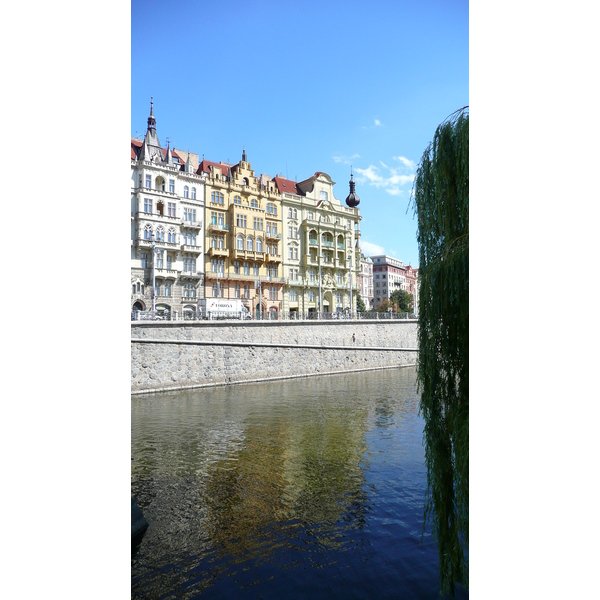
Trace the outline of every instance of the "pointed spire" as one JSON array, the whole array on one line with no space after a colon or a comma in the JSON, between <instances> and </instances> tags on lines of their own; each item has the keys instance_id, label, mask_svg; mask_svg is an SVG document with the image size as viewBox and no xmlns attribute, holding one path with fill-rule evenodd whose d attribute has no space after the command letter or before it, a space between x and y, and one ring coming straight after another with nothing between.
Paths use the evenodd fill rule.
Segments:
<instances>
[{"instance_id":1,"label":"pointed spire","mask_svg":"<svg viewBox=\"0 0 600 600\"><path fill-rule=\"evenodd\" d=\"M193 165L192 165L189 151L188 150L185 166L185 172L190 173L194 172L193 171Z\"/></svg>"},{"instance_id":2,"label":"pointed spire","mask_svg":"<svg viewBox=\"0 0 600 600\"><path fill-rule=\"evenodd\" d=\"M246 154L245 147L243 147L242 160L243 162L247 162L247 158Z\"/></svg>"},{"instance_id":3,"label":"pointed spire","mask_svg":"<svg viewBox=\"0 0 600 600\"><path fill-rule=\"evenodd\" d=\"M153 129L155 132L156 128L156 120L153 114L153 99L151 96L151 100L150 115L147 122L148 124L148 130Z\"/></svg>"},{"instance_id":4,"label":"pointed spire","mask_svg":"<svg viewBox=\"0 0 600 600\"><path fill-rule=\"evenodd\" d=\"M350 189L350 193L346 199L346 203L349 207L354 208L358 206L360 202L359 198L355 192L355 183L353 179L353 172L351 167L351 178L349 184Z\"/></svg>"},{"instance_id":5,"label":"pointed spire","mask_svg":"<svg viewBox=\"0 0 600 600\"><path fill-rule=\"evenodd\" d=\"M162 149L156 133L156 120L153 113L153 98L151 97L150 115L148 118L148 128L144 140L145 147L143 150L144 160L157 160L162 161L163 157L162 153Z\"/></svg>"},{"instance_id":6,"label":"pointed spire","mask_svg":"<svg viewBox=\"0 0 600 600\"><path fill-rule=\"evenodd\" d=\"M168 146L166 156L166 161L167 165L172 166L173 166L173 162L172 155L170 148L170 141L168 137L167 140Z\"/></svg>"}]
</instances>

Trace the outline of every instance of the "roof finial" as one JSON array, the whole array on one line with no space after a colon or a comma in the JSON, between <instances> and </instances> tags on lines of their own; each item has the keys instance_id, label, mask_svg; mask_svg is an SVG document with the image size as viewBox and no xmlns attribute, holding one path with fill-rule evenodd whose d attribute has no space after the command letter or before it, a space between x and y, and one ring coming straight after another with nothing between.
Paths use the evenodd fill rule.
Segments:
<instances>
[{"instance_id":1,"label":"roof finial","mask_svg":"<svg viewBox=\"0 0 600 600\"><path fill-rule=\"evenodd\" d=\"M246 152L245 149L245 145L243 148L242 160L243 162L247 162Z\"/></svg>"},{"instance_id":2,"label":"roof finial","mask_svg":"<svg viewBox=\"0 0 600 600\"><path fill-rule=\"evenodd\" d=\"M351 178L349 184L350 189L350 193L346 199L346 203L350 208L355 208L359 205L360 201L359 197L355 194L355 183L353 180L353 172L351 166Z\"/></svg>"}]
</instances>

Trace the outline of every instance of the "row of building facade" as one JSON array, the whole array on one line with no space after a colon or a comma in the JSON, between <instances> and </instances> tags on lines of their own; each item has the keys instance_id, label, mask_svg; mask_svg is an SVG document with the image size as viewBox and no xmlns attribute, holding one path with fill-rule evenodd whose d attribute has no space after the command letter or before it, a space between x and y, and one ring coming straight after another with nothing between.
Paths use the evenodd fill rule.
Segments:
<instances>
[{"instance_id":1,"label":"row of building facade","mask_svg":"<svg viewBox=\"0 0 600 600\"><path fill-rule=\"evenodd\" d=\"M282 313L292 316L321 312L356 312L358 292L368 308L377 308L379 287L378 266L361 255L359 202L351 174L350 191L344 206L334 195L334 183L326 173L318 172L300 183L278 176L256 175L244 151L238 164L208 161L191 152L162 147L158 140L152 101L145 138L131 140L131 306L133 311L155 310L195 317L200 298L239 298L252 314L276 318Z\"/></svg>"}]
</instances>

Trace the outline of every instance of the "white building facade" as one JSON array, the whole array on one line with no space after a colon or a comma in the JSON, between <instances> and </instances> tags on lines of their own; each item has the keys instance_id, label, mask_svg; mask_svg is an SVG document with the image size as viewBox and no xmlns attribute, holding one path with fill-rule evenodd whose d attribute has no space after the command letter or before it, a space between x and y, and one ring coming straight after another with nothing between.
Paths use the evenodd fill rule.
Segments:
<instances>
[{"instance_id":1,"label":"white building facade","mask_svg":"<svg viewBox=\"0 0 600 600\"><path fill-rule=\"evenodd\" d=\"M204 238L203 225L205 205L205 181L203 176L197 173L198 157L194 155L161 147L156 131L152 102L147 131L143 140L131 139L131 311L154 311L193 316L197 309L198 299L204 297Z\"/></svg>"},{"instance_id":2,"label":"white building facade","mask_svg":"<svg viewBox=\"0 0 600 600\"><path fill-rule=\"evenodd\" d=\"M272 178L281 194L283 225L283 268L285 281L283 301L283 310L293 316L309 316L318 312L333 313L354 313L356 309L356 295L358 291L358 277L360 270L360 217L358 208L345 207L335 196L333 189L335 184L326 173L318 172L311 177L298 183L277 176Z\"/></svg>"},{"instance_id":3,"label":"white building facade","mask_svg":"<svg viewBox=\"0 0 600 600\"><path fill-rule=\"evenodd\" d=\"M359 281L359 288L360 294L366 309L368 311L374 310L373 287L373 262L371 258L361 255Z\"/></svg>"}]
</instances>

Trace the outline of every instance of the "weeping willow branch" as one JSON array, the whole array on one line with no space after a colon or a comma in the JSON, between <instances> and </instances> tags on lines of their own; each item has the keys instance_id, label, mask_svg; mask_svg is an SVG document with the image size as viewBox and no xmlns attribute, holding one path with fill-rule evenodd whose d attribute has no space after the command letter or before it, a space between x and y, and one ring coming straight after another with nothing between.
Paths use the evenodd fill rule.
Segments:
<instances>
[{"instance_id":1,"label":"weeping willow branch","mask_svg":"<svg viewBox=\"0 0 600 600\"><path fill-rule=\"evenodd\" d=\"M468 325L469 287L468 201L469 197L469 132L468 107L463 107L438 126L433 140L424 153L416 174L413 190L413 207L418 219L419 269L419 362L417 375L421 393L420 410L425 422L424 439L428 483L424 514L424 526L430 522L437 542L440 565L440 586L442 593L451 593L454 597L456 584L468 585L468 564L466 553L468 549L469 473Z\"/></svg>"}]
</instances>

